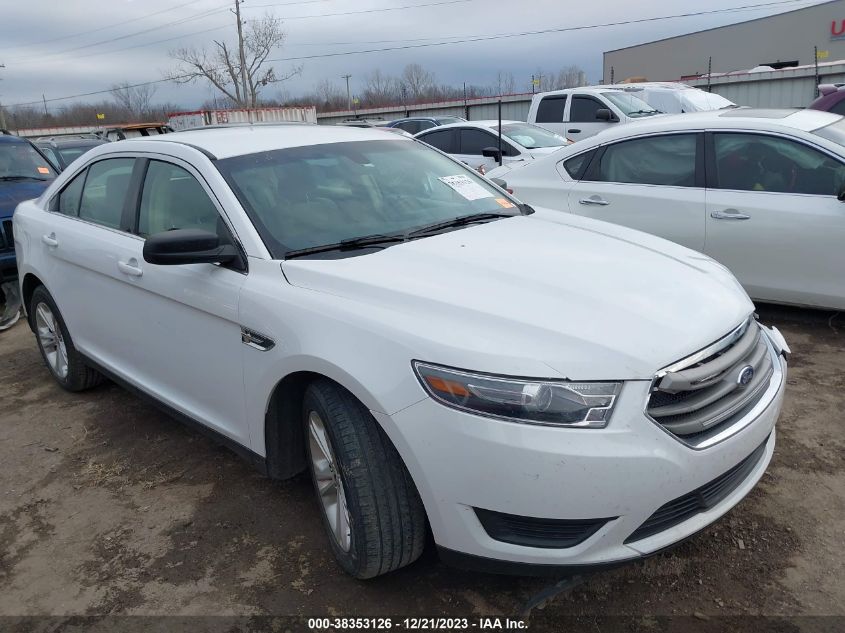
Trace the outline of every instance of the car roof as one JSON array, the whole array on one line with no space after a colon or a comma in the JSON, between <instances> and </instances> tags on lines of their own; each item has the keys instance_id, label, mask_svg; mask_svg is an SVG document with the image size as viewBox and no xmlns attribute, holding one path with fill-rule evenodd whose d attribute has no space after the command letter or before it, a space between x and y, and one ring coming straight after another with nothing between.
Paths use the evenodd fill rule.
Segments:
<instances>
[{"instance_id":1,"label":"car roof","mask_svg":"<svg viewBox=\"0 0 845 633\"><path fill-rule=\"evenodd\" d=\"M15 135L8 134L0 135L0 143L29 143L29 140L23 137L19 137Z\"/></svg>"},{"instance_id":2,"label":"car roof","mask_svg":"<svg viewBox=\"0 0 845 633\"><path fill-rule=\"evenodd\" d=\"M723 110L655 116L611 127L592 137L599 144L618 138L655 132L712 129L753 129L809 132L842 120L842 116L827 112L804 109L777 109L731 108ZM579 142L572 147L586 147Z\"/></svg>"},{"instance_id":3,"label":"car roof","mask_svg":"<svg viewBox=\"0 0 845 633\"><path fill-rule=\"evenodd\" d=\"M162 143L178 143L196 148L216 158L224 158L288 148L332 143L377 140L407 141L402 136L379 128L363 128L347 126L304 124L287 124L283 125L245 126L189 130L150 137L140 137L109 144L117 148L125 149L129 143L147 142Z\"/></svg>"},{"instance_id":4,"label":"car roof","mask_svg":"<svg viewBox=\"0 0 845 633\"><path fill-rule=\"evenodd\" d=\"M499 121L495 119L491 120L485 120L463 121L448 124L426 130L420 133L421 134L428 132L438 131L462 127L470 127L483 129L498 128ZM520 123L523 124L528 125L525 121L507 120L503 120L500 122L504 125Z\"/></svg>"}]
</instances>

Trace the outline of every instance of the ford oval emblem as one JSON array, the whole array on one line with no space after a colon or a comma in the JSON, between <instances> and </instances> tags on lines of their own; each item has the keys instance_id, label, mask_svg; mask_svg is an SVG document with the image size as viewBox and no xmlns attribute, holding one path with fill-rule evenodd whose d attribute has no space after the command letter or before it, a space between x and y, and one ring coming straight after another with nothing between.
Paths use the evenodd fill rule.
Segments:
<instances>
[{"instance_id":1,"label":"ford oval emblem","mask_svg":"<svg viewBox=\"0 0 845 633\"><path fill-rule=\"evenodd\" d=\"M754 376L755 371L753 366L750 365L746 366L739 372L737 380L737 384L741 386L746 386L750 383Z\"/></svg>"}]
</instances>

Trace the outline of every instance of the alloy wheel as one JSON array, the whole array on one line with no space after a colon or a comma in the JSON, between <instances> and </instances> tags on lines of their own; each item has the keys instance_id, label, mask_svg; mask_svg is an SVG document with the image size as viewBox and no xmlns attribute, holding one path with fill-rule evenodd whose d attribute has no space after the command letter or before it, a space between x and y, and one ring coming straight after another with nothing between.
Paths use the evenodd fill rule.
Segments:
<instances>
[{"instance_id":1,"label":"alloy wheel","mask_svg":"<svg viewBox=\"0 0 845 633\"><path fill-rule=\"evenodd\" d=\"M324 423L317 411L311 411L308 416L308 422L311 465L321 506L338 546L344 551L349 551L351 544L351 528L344 487Z\"/></svg>"},{"instance_id":2,"label":"alloy wheel","mask_svg":"<svg viewBox=\"0 0 845 633\"><path fill-rule=\"evenodd\" d=\"M42 302L37 305L35 312L36 331L38 339L48 364L58 378L63 379L67 377L68 371L68 359L66 345L62 335L60 326L54 314L48 305Z\"/></svg>"}]
</instances>

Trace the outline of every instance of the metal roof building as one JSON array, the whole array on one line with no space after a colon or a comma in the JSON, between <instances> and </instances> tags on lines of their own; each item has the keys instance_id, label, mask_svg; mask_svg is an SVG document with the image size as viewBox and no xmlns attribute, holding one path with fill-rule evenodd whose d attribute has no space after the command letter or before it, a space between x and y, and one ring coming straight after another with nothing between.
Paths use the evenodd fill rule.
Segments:
<instances>
[{"instance_id":1,"label":"metal roof building","mask_svg":"<svg viewBox=\"0 0 845 633\"><path fill-rule=\"evenodd\" d=\"M833 0L770 16L606 52L603 57L604 82L614 83L630 77L645 77L651 81L668 81L691 78L707 74L710 68L715 73L723 73L766 65L777 69L813 64L816 47L821 61L845 59L845 0Z\"/></svg>"}]
</instances>

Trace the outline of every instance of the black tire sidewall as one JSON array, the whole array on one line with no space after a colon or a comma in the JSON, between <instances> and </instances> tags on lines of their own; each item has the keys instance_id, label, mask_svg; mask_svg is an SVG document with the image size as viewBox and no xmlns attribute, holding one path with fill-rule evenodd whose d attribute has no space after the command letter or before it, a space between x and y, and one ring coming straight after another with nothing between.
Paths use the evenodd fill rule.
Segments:
<instances>
[{"instance_id":1,"label":"black tire sidewall","mask_svg":"<svg viewBox=\"0 0 845 633\"><path fill-rule=\"evenodd\" d=\"M308 467L322 522L336 560L347 573L357 576L361 567L364 553L358 550L364 544L357 533L356 526L361 524L362 518L359 501L355 492L354 487L350 485L347 467L348 458L342 451L342 446L337 437L336 422L330 414L319 389L307 389L303 402L303 416ZM311 411L315 411L322 419L336 463L335 467L343 485L350 525L350 551L344 551L335 538L319 496L311 452L309 424L308 418Z\"/></svg>"}]
</instances>

